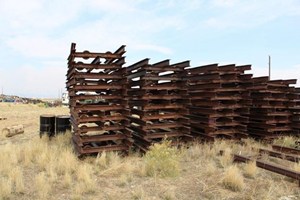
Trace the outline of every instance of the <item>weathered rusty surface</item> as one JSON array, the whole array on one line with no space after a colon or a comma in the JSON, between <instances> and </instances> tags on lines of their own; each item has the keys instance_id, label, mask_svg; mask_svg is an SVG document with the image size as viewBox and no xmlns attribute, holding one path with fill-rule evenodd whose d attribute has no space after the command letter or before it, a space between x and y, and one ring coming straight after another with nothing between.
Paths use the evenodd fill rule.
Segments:
<instances>
[{"instance_id":1,"label":"weathered rusty surface","mask_svg":"<svg viewBox=\"0 0 300 200\"><path fill-rule=\"evenodd\" d=\"M125 52L125 46L122 46L113 53L109 52L103 53L96 53L87 51L79 52L76 51L76 44L71 44L71 51L68 60L68 64L67 81L66 85L70 96L70 104L69 102L71 116L70 120L74 130L73 141L75 149L80 156L87 154L98 153L104 151L113 151L117 150L124 151L128 151L133 142L130 141L131 133L127 128L129 122L126 116L129 114L127 105L128 103L124 95L127 93L127 80L124 74L125 69L121 67L125 62L125 58L123 55Z\"/></svg>"},{"instance_id":2,"label":"weathered rusty surface","mask_svg":"<svg viewBox=\"0 0 300 200\"><path fill-rule=\"evenodd\" d=\"M250 135L264 139L275 138L284 134L291 134L293 130L292 116L293 114L292 110L296 105L296 101L295 88L289 84L294 84L297 82L293 79L289 80L272 80L270 81L265 77L252 78L252 84L246 88L251 92L251 97L253 101L250 111L248 129Z\"/></svg>"},{"instance_id":3,"label":"weathered rusty surface","mask_svg":"<svg viewBox=\"0 0 300 200\"><path fill-rule=\"evenodd\" d=\"M252 75L250 74L245 74L245 71L251 69L251 65L240 66L230 65L218 66L218 64L213 64L191 68L187 68L187 75L186 80L188 81L189 91L192 106L189 107L190 112L191 126L193 135L210 139L215 137L236 138L247 137L247 130L246 126L248 122L249 107L251 102L249 91L246 90L246 83L250 82Z\"/></svg>"},{"instance_id":4,"label":"weathered rusty surface","mask_svg":"<svg viewBox=\"0 0 300 200\"><path fill-rule=\"evenodd\" d=\"M289 169L283 166L259 160L256 160L256 166L269 171L279 174L295 179L299 182L299 187L300 185L300 173L296 171ZM248 162L253 161L253 160L245 156L238 155L234 154L234 158L233 158L235 162L244 162L244 163Z\"/></svg>"},{"instance_id":5,"label":"weathered rusty surface","mask_svg":"<svg viewBox=\"0 0 300 200\"><path fill-rule=\"evenodd\" d=\"M128 104L131 109L131 116L127 117L130 119L130 129L134 132L133 137L135 146L145 152L152 143L160 141L164 138L167 137L174 140L185 140L186 136L190 134L189 119L185 117L188 112L187 105L190 104L185 77L186 71L183 69L189 65L189 61L186 61L174 64L170 64L170 60L164 60L154 64L149 64L149 59L144 59L126 68L126 75L129 85L128 93L127 94L129 99Z\"/></svg>"}]
</instances>

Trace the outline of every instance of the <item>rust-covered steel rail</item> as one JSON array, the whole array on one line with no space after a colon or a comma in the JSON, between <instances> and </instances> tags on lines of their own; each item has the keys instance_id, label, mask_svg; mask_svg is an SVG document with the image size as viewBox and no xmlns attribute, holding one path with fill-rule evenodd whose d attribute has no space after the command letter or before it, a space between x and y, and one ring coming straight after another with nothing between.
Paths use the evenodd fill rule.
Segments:
<instances>
[{"instance_id":1,"label":"rust-covered steel rail","mask_svg":"<svg viewBox=\"0 0 300 200\"><path fill-rule=\"evenodd\" d=\"M300 149L293 148L277 145L272 145L272 149L280 152L291 154L300 155Z\"/></svg>"},{"instance_id":2,"label":"rust-covered steel rail","mask_svg":"<svg viewBox=\"0 0 300 200\"><path fill-rule=\"evenodd\" d=\"M279 152L266 149L259 149L259 153L263 154L267 154L273 157L275 157L287 160L293 162L299 162L300 158L299 156L297 156L289 154L281 153Z\"/></svg>"},{"instance_id":3,"label":"rust-covered steel rail","mask_svg":"<svg viewBox=\"0 0 300 200\"><path fill-rule=\"evenodd\" d=\"M269 171L286 176L297 180L300 188L300 173L298 172L279 165L274 164L259 160L256 160L256 166ZM234 158L233 158L235 162L242 162L246 163L247 162L253 161L253 160L245 156L238 155L234 154Z\"/></svg>"}]
</instances>

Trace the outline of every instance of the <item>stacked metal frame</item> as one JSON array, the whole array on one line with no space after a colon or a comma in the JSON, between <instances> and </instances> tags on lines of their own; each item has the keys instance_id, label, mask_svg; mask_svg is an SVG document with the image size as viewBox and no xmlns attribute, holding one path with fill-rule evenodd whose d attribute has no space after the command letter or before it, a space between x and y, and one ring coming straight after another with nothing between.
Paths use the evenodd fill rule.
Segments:
<instances>
[{"instance_id":1,"label":"stacked metal frame","mask_svg":"<svg viewBox=\"0 0 300 200\"><path fill-rule=\"evenodd\" d=\"M190 135L189 120L186 116L188 113L187 105L189 104L189 100L186 82L184 79L186 72L184 68L189 66L189 61L187 61L170 65L169 60L165 60L154 64L149 64L149 59L144 59L126 68L127 74L126 74L129 84L128 95L131 114L129 118L131 123L130 127L133 132L134 143L140 150L145 152L151 144L160 141L166 137L174 142L191 139Z\"/></svg>"},{"instance_id":2,"label":"stacked metal frame","mask_svg":"<svg viewBox=\"0 0 300 200\"><path fill-rule=\"evenodd\" d=\"M250 135L263 139L273 139L284 134L292 134L292 109L296 104L295 100L297 96L295 93L295 88L289 85L297 83L295 79L289 80L269 80L269 77L258 77L252 79L253 85L247 88L251 91L252 104L249 117L250 121L248 127L248 131Z\"/></svg>"},{"instance_id":3,"label":"stacked metal frame","mask_svg":"<svg viewBox=\"0 0 300 200\"><path fill-rule=\"evenodd\" d=\"M192 133L195 136L201 136L208 140L212 140L217 137L222 137L234 139L247 137L247 128L249 109L251 102L249 91L246 88L247 84L251 81L252 75L244 72L251 69L251 65L235 66L234 64L230 65L218 66L218 64L212 64L203 66L190 68L187 69L187 77L189 88L189 93L191 100L190 114Z\"/></svg>"},{"instance_id":4,"label":"stacked metal frame","mask_svg":"<svg viewBox=\"0 0 300 200\"><path fill-rule=\"evenodd\" d=\"M70 54L68 58L67 88L70 98L69 104L71 116L71 121L73 129L73 141L76 150L79 155L93 154L105 151L128 151L132 144L131 138L131 133L127 128L129 122L127 117L129 114L127 107L128 103L125 97L127 90L127 80L125 76L123 65L125 62L124 52L125 54L125 46L122 46L113 53L109 52L103 53L93 53L88 51L76 52L76 44L72 42Z\"/></svg>"}]
</instances>

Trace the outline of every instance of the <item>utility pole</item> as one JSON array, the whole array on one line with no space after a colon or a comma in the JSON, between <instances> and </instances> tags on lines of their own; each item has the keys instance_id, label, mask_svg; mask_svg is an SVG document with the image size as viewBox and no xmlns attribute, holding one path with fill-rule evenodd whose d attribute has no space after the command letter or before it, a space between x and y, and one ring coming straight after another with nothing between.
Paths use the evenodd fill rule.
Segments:
<instances>
[{"instance_id":1,"label":"utility pole","mask_svg":"<svg viewBox=\"0 0 300 200\"><path fill-rule=\"evenodd\" d=\"M268 59L269 57L269 64L268 62L269 70L269 81L271 78L271 56L269 54Z\"/></svg>"}]
</instances>

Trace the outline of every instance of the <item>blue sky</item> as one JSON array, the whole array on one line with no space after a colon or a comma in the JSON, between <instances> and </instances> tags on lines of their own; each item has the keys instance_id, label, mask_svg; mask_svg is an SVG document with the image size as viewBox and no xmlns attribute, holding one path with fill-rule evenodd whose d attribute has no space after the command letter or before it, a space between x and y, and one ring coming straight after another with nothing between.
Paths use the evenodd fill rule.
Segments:
<instances>
[{"instance_id":1,"label":"blue sky","mask_svg":"<svg viewBox=\"0 0 300 200\"><path fill-rule=\"evenodd\" d=\"M126 44L126 61L128 65L145 58L151 58L152 63L165 59L170 59L173 63L190 59L192 67L212 63L228 64L233 63L238 65L252 64L252 72L256 76L263 76L268 74L268 55L272 56L272 79L281 79L300 78L300 0L266 0L262 1L254 0L185 0L67 0L63 1L59 0L28 0L24 1L12 0L0 0L0 85L3 89L5 94L12 94L29 97L58 97L59 91L65 87L65 76L67 69L67 60L71 42L76 42L78 51L88 50L98 52L113 51L122 45Z\"/></svg>"}]
</instances>

